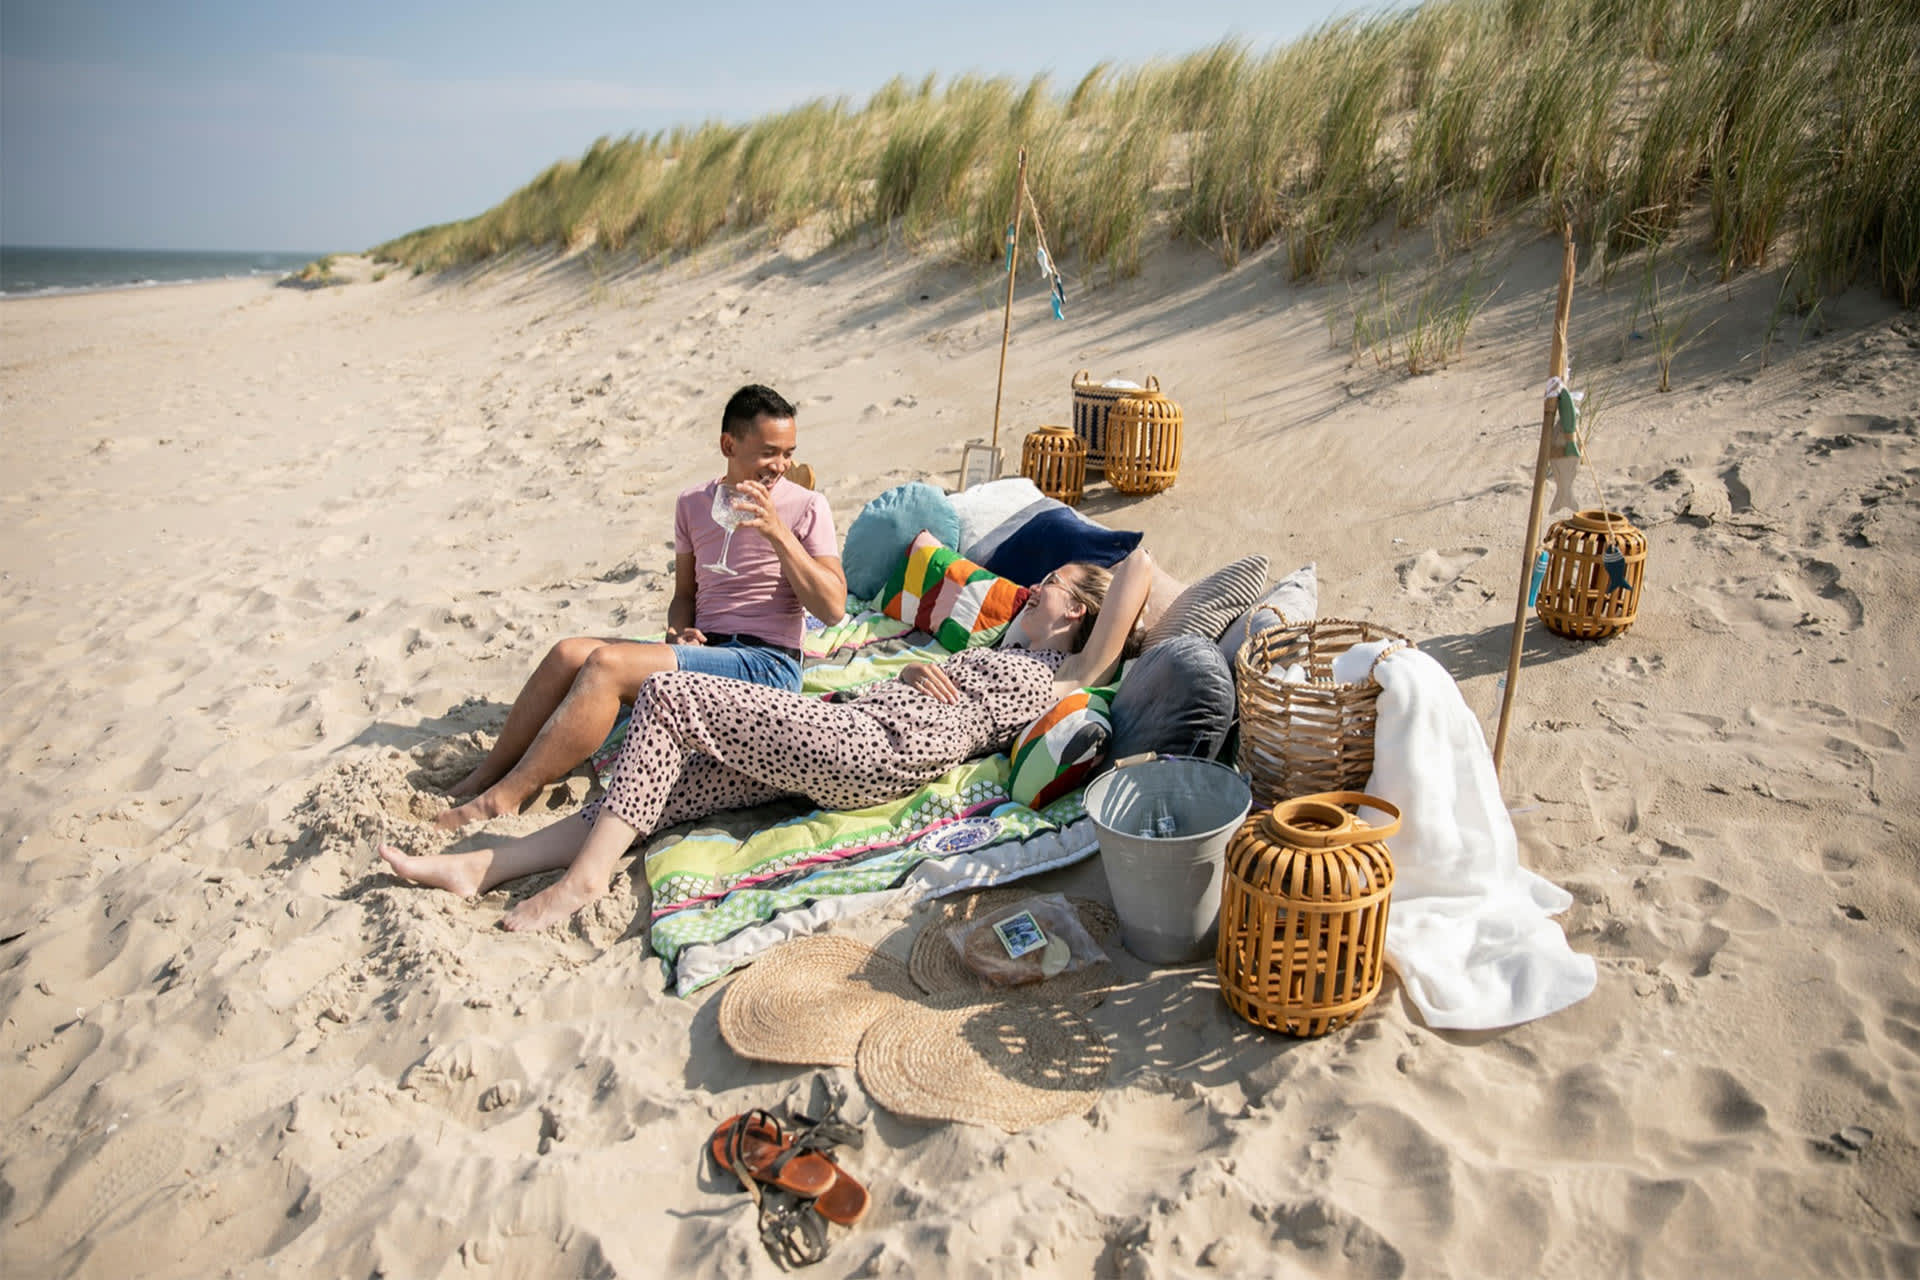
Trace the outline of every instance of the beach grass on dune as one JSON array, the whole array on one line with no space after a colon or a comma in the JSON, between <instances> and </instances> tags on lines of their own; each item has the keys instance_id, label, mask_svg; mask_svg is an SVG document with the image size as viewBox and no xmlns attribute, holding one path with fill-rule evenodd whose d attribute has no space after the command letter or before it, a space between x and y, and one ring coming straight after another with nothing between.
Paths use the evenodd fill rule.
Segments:
<instances>
[{"instance_id":1,"label":"beach grass on dune","mask_svg":"<svg viewBox=\"0 0 1920 1280\"><path fill-rule=\"evenodd\" d=\"M1176 236L1207 247L1229 265L1274 242L1285 246L1295 278L1319 278L1379 220L1437 228L1448 250L1463 249L1514 220L1572 224L1577 237L1615 253L1697 234L1723 279L1748 268L1789 267L1808 306L1822 294L1865 282L1913 306L1920 289L1920 14L1908 0L1432 0L1412 10L1337 20L1289 44L1258 52L1237 41L1133 68L1099 67L1071 86L974 76L891 82L862 104L822 99L742 125L715 122L594 143L580 158L555 164L485 214L396 238L375 252L425 271L480 261L516 248L601 246L650 260L695 250L723 233L822 227L835 242L871 235L983 265L1003 253L1017 147L1029 149L1029 181L1054 254L1086 275L1126 276L1138 270L1151 236Z\"/></svg>"}]
</instances>

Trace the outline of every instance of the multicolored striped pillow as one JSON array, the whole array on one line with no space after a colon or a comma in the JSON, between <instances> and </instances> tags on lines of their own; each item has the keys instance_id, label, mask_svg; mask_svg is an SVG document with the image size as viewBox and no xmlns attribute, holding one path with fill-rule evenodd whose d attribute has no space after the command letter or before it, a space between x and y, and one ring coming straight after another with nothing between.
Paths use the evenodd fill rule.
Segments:
<instances>
[{"instance_id":1,"label":"multicolored striped pillow","mask_svg":"<svg viewBox=\"0 0 1920 1280\"><path fill-rule=\"evenodd\" d=\"M1114 690L1111 686L1079 689L1061 700L1022 732L1010 750L1011 766L1010 795L1019 802L1037 810L1087 781L1105 758L1111 738L1111 702Z\"/></svg>"},{"instance_id":2,"label":"multicolored striped pillow","mask_svg":"<svg viewBox=\"0 0 1920 1280\"><path fill-rule=\"evenodd\" d=\"M951 651L992 644L1025 603L1029 590L994 574L958 554L929 532L923 531L912 540L907 555L882 590L882 612L934 636Z\"/></svg>"}]
</instances>

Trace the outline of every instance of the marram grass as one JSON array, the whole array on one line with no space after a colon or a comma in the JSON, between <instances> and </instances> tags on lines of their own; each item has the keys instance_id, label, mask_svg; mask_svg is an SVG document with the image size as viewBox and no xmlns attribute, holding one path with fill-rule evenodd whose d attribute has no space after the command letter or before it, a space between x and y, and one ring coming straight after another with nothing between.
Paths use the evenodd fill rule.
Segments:
<instances>
[{"instance_id":1,"label":"marram grass","mask_svg":"<svg viewBox=\"0 0 1920 1280\"><path fill-rule=\"evenodd\" d=\"M1274 243L1285 247L1295 277L1318 277L1386 217L1403 226L1445 225L1456 250L1519 217L1613 247L1658 246L1696 227L1720 272L1789 267L1809 306L1821 294L1866 282L1913 306L1920 295L1920 10L1909 0L1432 0L1412 10L1337 20L1290 44L1258 52L1236 41L1131 69L1103 64L1071 86L976 77L889 83L864 103L822 99L745 124L710 123L595 143L476 217L403 235L375 252L424 270L474 262L522 247L613 249L650 259L686 253L723 234L821 227L835 240L874 235L985 266L1001 256L1017 148L1029 148L1029 179L1055 255L1085 276L1132 274L1154 240L1176 237L1207 246L1229 264Z\"/></svg>"}]
</instances>

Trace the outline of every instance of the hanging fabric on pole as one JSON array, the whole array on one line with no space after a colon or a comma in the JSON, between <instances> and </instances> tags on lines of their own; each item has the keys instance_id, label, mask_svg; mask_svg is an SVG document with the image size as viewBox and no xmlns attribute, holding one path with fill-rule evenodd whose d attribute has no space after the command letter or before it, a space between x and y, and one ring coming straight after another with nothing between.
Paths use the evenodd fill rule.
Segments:
<instances>
[{"instance_id":1,"label":"hanging fabric on pole","mask_svg":"<svg viewBox=\"0 0 1920 1280\"><path fill-rule=\"evenodd\" d=\"M1050 303L1053 316L1056 320L1064 320L1065 295L1065 279L1054 260L1048 247L1042 222L1030 188L1023 186L1022 193L1026 208L1034 225L1037 243L1036 259L1042 277L1048 281L1050 290Z\"/></svg>"},{"instance_id":2,"label":"hanging fabric on pole","mask_svg":"<svg viewBox=\"0 0 1920 1280\"><path fill-rule=\"evenodd\" d=\"M1574 489L1583 456L1579 435L1580 407L1586 393L1573 390L1561 376L1549 377L1544 398L1555 407L1560 435L1550 446L1549 469L1555 490L1549 505L1549 511L1577 508Z\"/></svg>"}]
</instances>

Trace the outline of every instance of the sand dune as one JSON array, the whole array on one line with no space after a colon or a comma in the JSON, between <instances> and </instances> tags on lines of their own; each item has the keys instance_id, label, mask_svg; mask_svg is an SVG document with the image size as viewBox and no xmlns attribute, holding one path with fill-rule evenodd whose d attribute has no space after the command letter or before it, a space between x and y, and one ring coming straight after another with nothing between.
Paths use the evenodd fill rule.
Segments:
<instances>
[{"instance_id":1,"label":"sand dune","mask_svg":"<svg viewBox=\"0 0 1920 1280\"><path fill-rule=\"evenodd\" d=\"M717 1037L713 995L676 1000L643 950L630 873L571 930L532 938L491 928L524 885L466 904L383 876L371 846L460 847L427 821L495 732L521 679L556 638L657 629L671 590L671 495L715 471L714 421L732 386L766 380L802 404L801 445L845 527L864 500L902 479L951 480L964 440L989 433L1001 322L997 282L894 253L719 250L678 265L591 277L575 263L535 259L438 282L346 264L351 285L301 293L250 281L0 304L0 406L10 462L0 486L0 654L6 669L0 817L0 1268L7 1274L772 1275L743 1196L700 1166L701 1139L725 1115L806 1092L811 1073L737 1060ZM1089 1114L1016 1135L870 1114L868 1147L847 1157L876 1198L820 1274L1892 1275L1920 1270L1920 845L1916 788L1920 324L1861 294L1828 303L1829 330L1765 338L1772 282L1753 278L1704 301L1715 327L1680 357L1668 395L1618 293L1584 282L1574 308L1574 381L1596 392L1594 459L1607 498L1649 536L1648 594L1629 634L1597 645L1531 635L1504 780L1526 864L1574 892L1568 936L1601 967L1596 994L1565 1013L1495 1034L1431 1032L1393 984L1356 1028L1308 1043L1272 1038L1236 1020L1204 969L1157 971L1121 955L1127 986L1090 1015L1114 1045L1113 1086ZM1175 489L1142 501L1094 488L1085 511L1143 531L1164 565L1187 578L1259 549L1279 573L1318 560L1323 614L1371 618L1417 636L1492 729L1517 583L1557 247L1540 241L1501 250L1500 290L1452 368L1409 380L1328 340L1345 289L1296 287L1265 257L1229 273L1170 249L1138 279L1076 296L1064 325L1023 294L1009 357L1002 444L1066 415L1073 372L1157 378L1186 408L1186 456ZM905 906L861 921L859 935L904 957L915 918ZM574 778L492 831L532 830L585 796ZM1103 896L1097 864L1043 877L1040 886Z\"/></svg>"}]
</instances>

